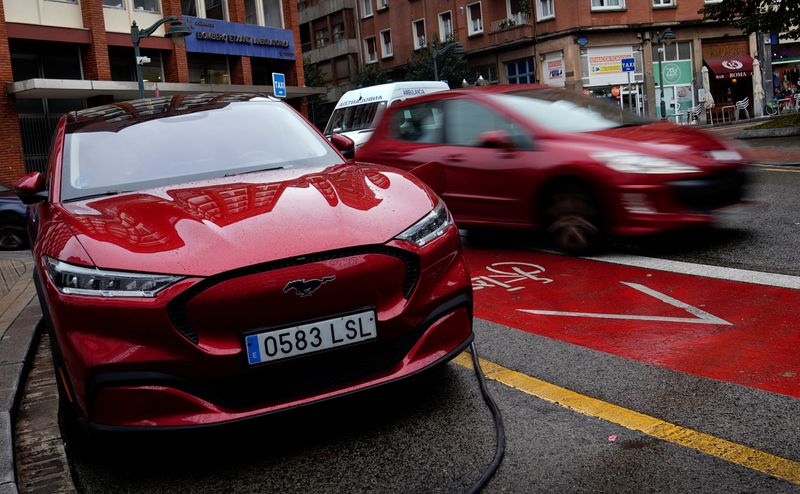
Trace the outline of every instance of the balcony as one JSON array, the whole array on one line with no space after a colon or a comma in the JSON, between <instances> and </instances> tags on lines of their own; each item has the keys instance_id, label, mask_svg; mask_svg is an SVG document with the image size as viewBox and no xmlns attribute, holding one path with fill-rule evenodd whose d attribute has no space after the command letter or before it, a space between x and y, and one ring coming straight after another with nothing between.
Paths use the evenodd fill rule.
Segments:
<instances>
[{"instance_id":1,"label":"balcony","mask_svg":"<svg viewBox=\"0 0 800 494\"><path fill-rule=\"evenodd\" d=\"M532 25L530 14L521 12L518 12L505 19L498 20L491 23L490 30L491 33L520 28L521 27Z\"/></svg>"},{"instance_id":2,"label":"balcony","mask_svg":"<svg viewBox=\"0 0 800 494\"><path fill-rule=\"evenodd\" d=\"M345 39L325 46L320 48L310 49L302 54L306 58L312 63L317 63L325 60L329 60L337 57L349 54L357 54L359 47L357 39Z\"/></svg>"},{"instance_id":3,"label":"balcony","mask_svg":"<svg viewBox=\"0 0 800 494\"><path fill-rule=\"evenodd\" d=\"M355 0L322 0L315 4L308 6L302 10L298 10L299 21L298 24L303 24L345 9L355 9Z\"/></svg>"}]
</instances>

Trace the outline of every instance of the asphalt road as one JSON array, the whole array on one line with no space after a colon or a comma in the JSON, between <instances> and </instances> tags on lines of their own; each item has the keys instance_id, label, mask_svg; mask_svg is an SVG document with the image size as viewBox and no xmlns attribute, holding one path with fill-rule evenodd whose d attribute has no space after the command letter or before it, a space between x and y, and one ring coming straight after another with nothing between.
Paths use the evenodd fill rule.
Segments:
<instances>
[{"instance_id":1,"label":"asphalt road","mask_svg":"<svg viewBox=\"0 0 800 494\"><path fill-rule=\"evenodd\" d=\"M213 431L197 433L107 437L100 445L84 449L76 436L67 437L68 453L77 489L92 492L466 492L494 455L494 427L471 369L452 364L401 383L340 400ZM731 461L643 433L544 400L491 379L488 386L503 413L508 441L505 459L487 492L800 492L800 486ZM482 357L511 369L587 396L787 460L800 461L800 399L671 370L667 367L643 363L478 319L475 323L476 341ZM608 251L796 275L800 275L800 172L757 169L753 197L759 204L727 216L711 229L642 240L612 243ZM464 242L470 246L529 249L545 245L522 235L469 235Z\"/></svg>"}]
</instances>

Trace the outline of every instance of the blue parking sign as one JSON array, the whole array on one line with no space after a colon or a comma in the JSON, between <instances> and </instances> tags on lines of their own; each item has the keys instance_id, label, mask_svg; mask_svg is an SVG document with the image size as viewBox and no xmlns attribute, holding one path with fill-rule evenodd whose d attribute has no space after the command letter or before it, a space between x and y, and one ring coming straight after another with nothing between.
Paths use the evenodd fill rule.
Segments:
<instances>
[{"instance_id":1,"label":"blue parking sign","mask_svg":"<svg viewBox=\"0 0 800 494\"><path fill-rule=\"evenodd\" d=\"M621 60L622 72L634 72L635 70L635 59L633 58L626 58Z\"/></svg>"},{"instance_id":2,"label":"blue parking sign","mask_svg":"<svg viewBox=\"0 0 800 494\"><path fill-rule=\"evenodd\" d=\"M285 76L283 73L272 73L272 78L274 94L277 97L281 98L285 98L287 95Z\"/></svg>"}]
</instances>

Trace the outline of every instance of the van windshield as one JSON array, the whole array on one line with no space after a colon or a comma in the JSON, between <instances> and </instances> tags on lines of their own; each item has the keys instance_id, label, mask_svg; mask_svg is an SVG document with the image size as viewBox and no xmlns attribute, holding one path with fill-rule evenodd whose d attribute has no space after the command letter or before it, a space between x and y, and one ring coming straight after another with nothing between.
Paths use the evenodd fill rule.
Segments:
<instances>
[{"instance_id":1,"label":"van windshield","mask_svg":"<svg viewBox=\"0 0 800 494\"><path fill-rule=\"evenodd\" d=\"M335 109L325 129L324 134L329 135L333 133L337 133L350 132L374 128L375 117L386 107L386 101L381 101Z\"/></svg>"}]
</instances>

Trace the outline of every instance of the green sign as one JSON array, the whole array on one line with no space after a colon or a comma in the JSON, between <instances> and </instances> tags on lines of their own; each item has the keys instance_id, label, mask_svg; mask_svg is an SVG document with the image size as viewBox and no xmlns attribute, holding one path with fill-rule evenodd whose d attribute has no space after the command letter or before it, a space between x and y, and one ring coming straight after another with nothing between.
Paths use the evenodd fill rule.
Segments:
<instances>
[{"instance_id":1,"label":"green sign","mask_svg":"<svg viewBox=\"0 0 800 494\"><path fill-rule=\"evenodd\" d=\"M668 62L662 62L662 68L665 84L666 85L691 84L693 80L693 73L691 61L670 61ZM653 65L654 78L656 84L660 85L660 77L658 64L656 61Z\"/></svg>"}]
</instances>

